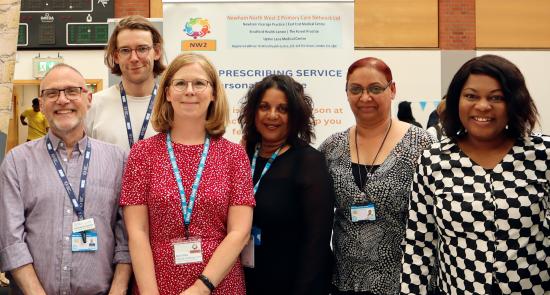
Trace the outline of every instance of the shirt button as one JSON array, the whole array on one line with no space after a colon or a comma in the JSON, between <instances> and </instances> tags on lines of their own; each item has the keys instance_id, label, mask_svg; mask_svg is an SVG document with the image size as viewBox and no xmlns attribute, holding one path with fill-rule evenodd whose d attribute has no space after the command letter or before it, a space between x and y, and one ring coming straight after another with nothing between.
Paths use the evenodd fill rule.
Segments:
<instances>
[{"instance_id":1,"label":"shirt button","mask_svg":"<svg viewBox=\"0 0 550 295\"><path fill-rule=\"evenodd\" d=\"M63 270L67 271L69 269L67 268L69 267L65 266L64 265Z\"/></svg>"}]
</instances>

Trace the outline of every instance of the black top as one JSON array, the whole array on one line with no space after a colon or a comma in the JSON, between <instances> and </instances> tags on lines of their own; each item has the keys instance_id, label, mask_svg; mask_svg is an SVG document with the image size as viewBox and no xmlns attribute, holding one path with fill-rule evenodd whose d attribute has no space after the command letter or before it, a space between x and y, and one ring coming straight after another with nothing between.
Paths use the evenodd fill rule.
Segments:
<instances>
[{"instance_id":1,"label":"black top","mask_svg":"<svg viewBox=\"0 0 550 295\"><path fill-rule=\"evenodd\" d=\"M275 159L271 167L262 179L256 194L256 205L254 212L253 225L261 229L261 245L255 246L255 268L245 268L247 294L259 295L280 294L290 295L305 294L328 294L332 265L332 256L330 244L334 205L334 195L325 160L322 154L310 146L304 147L293 147ZM258 158L253 179L255 184L268 160L263 158ZM248 156L252 158L250 151Z\"/></svg>"},{"instance_id":2,"label":"black top","mask_svg":"<svg viewBox=\"0 0 550 295\"><path fill-rule=\"evenodd\" d=\"M352 162L352 172L356 184L362 192L366 184L368 178L370 178L380 165L367 165L355 163Z\"/></svg>"}]
</instances>

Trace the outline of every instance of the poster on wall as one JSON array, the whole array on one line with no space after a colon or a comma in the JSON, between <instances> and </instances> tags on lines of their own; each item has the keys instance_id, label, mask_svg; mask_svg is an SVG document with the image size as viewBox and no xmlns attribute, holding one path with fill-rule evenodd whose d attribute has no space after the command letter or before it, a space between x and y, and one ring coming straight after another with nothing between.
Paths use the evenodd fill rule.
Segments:
<instances>
[{"instance_id":1,"label":"poster on wall","mask_svg":"<svg viewBox=\"0 0 550 295\"><path fill-rule=\"evenodd\" d=\"M345 78L347 67L353 59L354 43L354 2L347 0L318 1L186 1L164 0L163 5L164 20L163 31L167 59L171 62L179 53L192 52L204 54L215 64L230 101L230 124L227 129L225 137L235 142L241 139L241 131L237 120L242 99L253 84L269 74L283 74L291 76L305 87L305 91L314 100L317 145L333 133L343 130L354 123L353 115L349 110L345 93Z\"/></svg>"}]
</instances>

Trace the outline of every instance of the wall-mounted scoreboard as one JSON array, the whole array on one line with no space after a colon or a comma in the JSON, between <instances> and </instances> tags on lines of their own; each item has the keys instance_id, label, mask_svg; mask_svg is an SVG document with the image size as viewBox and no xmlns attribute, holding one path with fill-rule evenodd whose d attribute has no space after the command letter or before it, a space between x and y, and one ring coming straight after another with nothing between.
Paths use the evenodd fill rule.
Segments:
<instances>
[{"instance_id":1,"label":"wall-mounted scoreboard","mask_svg":"<svg viewBox=\"0 0 550 295\"><path fill-rule=\"evenodd\" d=\"M109 39L107 19L114 17L114 0L21 0L21 8L18 41L18 50L31 49L35 50L50 49L93 48L103 48Z\"/></svg>"}]
</instances>

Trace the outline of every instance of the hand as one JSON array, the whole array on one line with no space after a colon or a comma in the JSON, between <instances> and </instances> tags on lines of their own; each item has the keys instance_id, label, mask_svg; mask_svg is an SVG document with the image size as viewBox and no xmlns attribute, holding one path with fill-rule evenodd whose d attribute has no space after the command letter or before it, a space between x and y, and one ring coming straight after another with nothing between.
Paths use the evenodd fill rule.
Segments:
<instances>
[{"instance_id":1,"label":"hand","mask_svg":"<svg viewBox=\"0 0 550 295\"><path fill-rule=\"evenodd\" d=\"M192 286L180 293L180 295L209 295L210 293L210 291L201 281L197 280Z\"/></svg>"}]
</instances>

